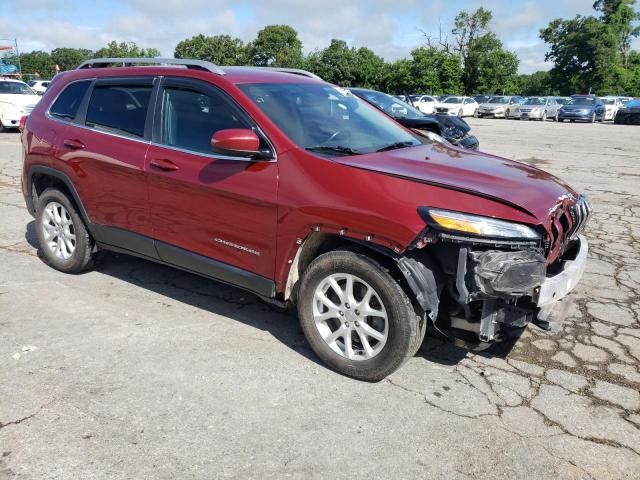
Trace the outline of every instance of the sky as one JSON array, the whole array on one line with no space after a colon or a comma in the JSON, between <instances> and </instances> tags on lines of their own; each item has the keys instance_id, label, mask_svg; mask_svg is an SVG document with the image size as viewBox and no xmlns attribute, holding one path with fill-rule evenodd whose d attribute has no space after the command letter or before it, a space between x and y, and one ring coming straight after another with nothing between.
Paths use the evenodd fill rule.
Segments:
<instances>
[{"instance_id":1,"label":"sky","mask_svg":"<svg viewBox=\"0 0 640 480\"><path fill-rule=\"evenodd\" d=\"M307 53L327 46L332 38L344 39L354 47L367 46L388 61L409 56L411 50L425 43L424 31L437 38L439 31L450 33L455 15L462 10L472 11L481 6L491 10L494 16L491 27L500 37L507 48L517 53L520 59L520 73L527 73L552 68L543 58L547 47L539 38L539 30L556 18L570 18L578 14L591 14L594 0L486 0L482 1L466 0L325 0L319 1L269 0L41 0L0 0L0 38L17 38L20 51L43 50L48 51L57 47L70 47L96 49L103 47L111 40L136 42L140 47L157 47L164 56L173 56L174 47L179 41L201 33L207 35L228 34L249 42L263 26L271 24L287 24L296 29ZM634 46L640 49L640 41Z\"/></svg>"}]
</instances>

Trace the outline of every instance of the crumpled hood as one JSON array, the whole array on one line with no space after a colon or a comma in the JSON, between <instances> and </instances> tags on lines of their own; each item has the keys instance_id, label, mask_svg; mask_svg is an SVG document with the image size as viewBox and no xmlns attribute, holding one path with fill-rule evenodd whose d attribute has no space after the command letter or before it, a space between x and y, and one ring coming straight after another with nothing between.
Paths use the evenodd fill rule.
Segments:
<instances>
[{"instance_id":1,"label":"crumpled hood","mask_svg":"<svg viewBox=\"0 0 640 480\"><path fill-rule=\"evenodd\" d=\"M336 157L335 161L346 165L405 178L411 180L467 192L490 198L515 207L528 213L537 219L538 223L548 226L550 212L562 201L570 197L577 198L577 193L563 181L548 173L526 164L482 153L436 144L425 145L363 155Z\"/></svg>"},{"instance_id":2,"label":"crumpled hood","mask_svg":"<svg viewBox=\"0 0 640 480\"><path fill-rule=\"evenodd\" d=\"M19 107L31 106L35 106L39 101L42 97L38 95L14 94L0 94L0 103L7 103Z\"/></svg>"}]
</instances>

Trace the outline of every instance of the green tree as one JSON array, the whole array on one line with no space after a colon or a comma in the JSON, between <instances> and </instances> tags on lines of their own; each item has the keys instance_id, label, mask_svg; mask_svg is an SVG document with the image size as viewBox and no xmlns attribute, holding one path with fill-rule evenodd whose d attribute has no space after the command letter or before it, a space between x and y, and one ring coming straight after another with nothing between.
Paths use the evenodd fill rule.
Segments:
<instances>
[{"instance_id":1,"label":"green tree","mask_svg":"<svg viewBox=\"0 0 640 480\"><path fill-rule=\"evenodd\" d=\"M462 69L460 56L445 49L432 46L415 48L411 53L411 73L413 77L415 91L419 93L438 94L446 93L453 94L457 94L462 93L463 89L462 80Z\"/></svg>"},{"instance_id":2,"label":"green tree","mask_svg":"<svg viewBox=\"0 0 640 480\"><path fill-rule=\"evenodd\" d=\"M23 75L24 74L36 74L43 78L48 78L52 77L54 73L54 67L52 61L51 56L48 52L40 51L31 51L33 52L23 53L20 56L20 62Z\"/></svg>"},{"instance_id":3,"label":"green tree","mask_svg":"<svg viewBox=\"0 0 640 480\"><path fill-rule=\"evenodd\" d=\"M462 59L463 69L462 79L465 93L469 94L479 92L493 92L506 90L509 85L513 84L517 71L519 60L515 54L504 49L501 40L488 29L493 16L490 11L481 7L471 13L464 11L460 12L455 18L452 32L455 37L454 51L458 52Z\"/></svg>"},{"instance_id":4,"label":"green tree","mask_svg":"<svg viewBox=\"0 0 640 480\"><path fill-rule=\"evenodd\" d=\"M572 19L556 19L540 32L540 36L549 46L545 59L555 62L551 72L551 77L554 87L566 94L578 91L591 91L602 94L607 93L633 93L638 91L632 88L635 72L631 60L633 53L631 46L632 39L640 34L640 29L636 24L639 19L638 13L633 10L634 0L596 0L594 7L599 16L577 16Z\"/></svg>"},{"instance_id":5,"label":"green tree","mask_svg":"<svg viewBox=\"0 0 640 480\"><path fill-rule=\"evenodd\" d=\"M356 67L354 85L366 88L378 89L380 84L381 77L385 62L383 58L378 56L370 49L366 47L361 47L355 52L356 58Z\"/></svg>"},{"instance_id":6,"label":"green tree","mask_svg":"<svg viewBox=\"0 0 640 480\"><path fill-rule=\"evenodd\" d=\"M269 25L260 30L257 35L255 40L248 45L249 57L252 64L258 66L266 66L296 68L303 65L302 43L298 38L296 30L287 25Z\"/></svg>"},{"instance_id":7,"label":"green tree","mask_svg":"<svg viewBox=\"0 0 640 480\"><path fill-rule=\"evenodd\" d=\"M336 39L332 39L328 47L311 53L306 60L306 67L313 72L322 77L325 81L347 87L355 85L356 73L358 66L358 58L355 49L349 47L345 41Z\"/></svg>"},{"instance_id":8,"label":"green tree","mask_svg":"<svg viewBox=\"0 0 640 480\"><path fill-rule=\"evenodd\" d=\"M509 89L517 75L519 60L515 53L503 49L502 43L493 32L489 32L473 41L470 47L473 59L472 64L477 70L474 71L475 85L472 84L466 85L468 93L482 92L517 93L515 92L510 92Z\"/></svg>"},{"instance_id":9,"label":"green tree","mask_svg":"<svg viewBox=\"0 0 640 480\"><path fill-rule=\"evenodd\" d=\"M406 92L410 93L414 91L415 85L415 80L412 69L412 61L408 59L402 59L389 63L385 63L380 83L380 89L393 94L403 94Z\"/></svg>"},{"instance_id":10,"label":"green tree","mask_svg":"<svg viewBox=\"0 0 640 480\"><path fill-rule=\"evenodd\" d=\"M57 65L60 71L63 71L75 69L81 63L93 57L94 53L90 50L86 49L66 48L56 48L51 51L51 61L54 67Z\"/></svg>"},{"instance_id":11,"label":"green tree","mask_svg":"<svg viewBox=\"0 0 640 480\"><path fill-rule=\"evenodd\" d=\"M596 0L592 8L601 13L601 19L608 29L618 45L618 49L622 57L623 67L628 68L632 40L640 35L640 26L633 24L640 19L640 13L633 10L633 6L636 0Z\"/></svg>"},{"instance_id":12,"label":"green tree","mask_svg":"<svg viewBox=\"0 0 640 480\"><path fill-rule=\"evenodd\" d=\"M552 90L551 85L550 73L546 71L539 71L534 73L519 75L513 82L513 86L510 92L517 92L525 96L548 95L556 94L559 93Z\"/></svg>"},{"instance_id":13,"label":"green tree","mask_svg":"<svg viewBox=\"0 0 640 480\"><path fill-rule=\"evenodd\" d=\"M175 58L194 58L209 61L219 65L242 65L247 64L247 55L246 48L242 40L226 35L207 36L200 34L189 39L185 39L177 44L174 54Z\"/></svg>"},{"instance_id":14,"label":"green tree","mask_svg":"<svg viewBox=\"0 0 640 480\"><path fill-rule=\"evenodd\" d=\"M160 56L159 50L152 48L144 48L140 47L134 42L121 42L111 41L106 47L102 48L95 52L95 58L105 57L106 58L124 58L128 57L139 58L151 58Z\"/></svg>"}]
</instances>

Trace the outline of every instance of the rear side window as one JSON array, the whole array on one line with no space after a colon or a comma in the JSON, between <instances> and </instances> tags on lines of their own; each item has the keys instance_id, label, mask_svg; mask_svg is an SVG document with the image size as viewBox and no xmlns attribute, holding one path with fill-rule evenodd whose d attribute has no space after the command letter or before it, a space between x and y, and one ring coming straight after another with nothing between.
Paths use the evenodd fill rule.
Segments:
<instances>
[{"instance_id":1,"label":"rear side window","mask_svg":"<svg viewBox=\"0 0 640 480\"><path fill-rule=\"evenodd\" d=\"M49 114L56 117L71 120L75 119L84 96L91 83L91 80L73 82L68 85L57 98L49 110Z\"/></svg>"},{"instance_id":2,"label":"rear side window","mask_svg":"<svg viewBox=\"0 0 640 480\"><path fill-rule=\"evenodd\" d=\"M152 90L152 86L140 85L98 85L93 88L86 115L86 125L95 128L136 137L143 137L146 117Z\"/></svg>"}]
</instances>

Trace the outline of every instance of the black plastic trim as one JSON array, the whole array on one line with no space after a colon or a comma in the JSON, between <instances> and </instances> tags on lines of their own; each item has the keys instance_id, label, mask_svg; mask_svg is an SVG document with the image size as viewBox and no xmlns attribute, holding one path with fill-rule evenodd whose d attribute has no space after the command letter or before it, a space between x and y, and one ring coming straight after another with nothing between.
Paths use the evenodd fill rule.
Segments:
<instances>
[{"instance_id":1,"label":"black plastic trim","mask_svg":"<svg viewBox=\"0 0 640 480\"><path fill-rule=\"evenodd\" d=\"M265 297L275 297L275 285L272 280L239 268L162 242L156 241L155 244L160 258L163 262L177 267L190 272L194 273L254 292Z\"/></svg>"},{"instance_id":2,"label":"black plastic trim","mask_svg":"<svg viewBox=\"0 0 640 480\"><path fill-rule=\"evenodd\" d=\"M63 182L71 194L75 202L78 207L83 220L92 235L93 235L92 226L87 213L81 201L77 191L74 185L67 175L60 171L46 166L36 165L30 168L28 175L27 195L25 196L25 200L30 213L35 214L36 207L33 203L33 183L34 175L39 174L47 175L55 178Z\"/></svg>"},{"instance_id":3,"label":"black plastic trim","mask_svg":"<svg viewBox=\"0 0 640 480\"><path fill-rule=\"evenodd\" d=\"M109 249L108 246L118 247L122 253L130 252L152 259L160 259L152 238L125 229L97 224L92 224L90 230L95 241Z\"/></svg>"}]
</instances>

